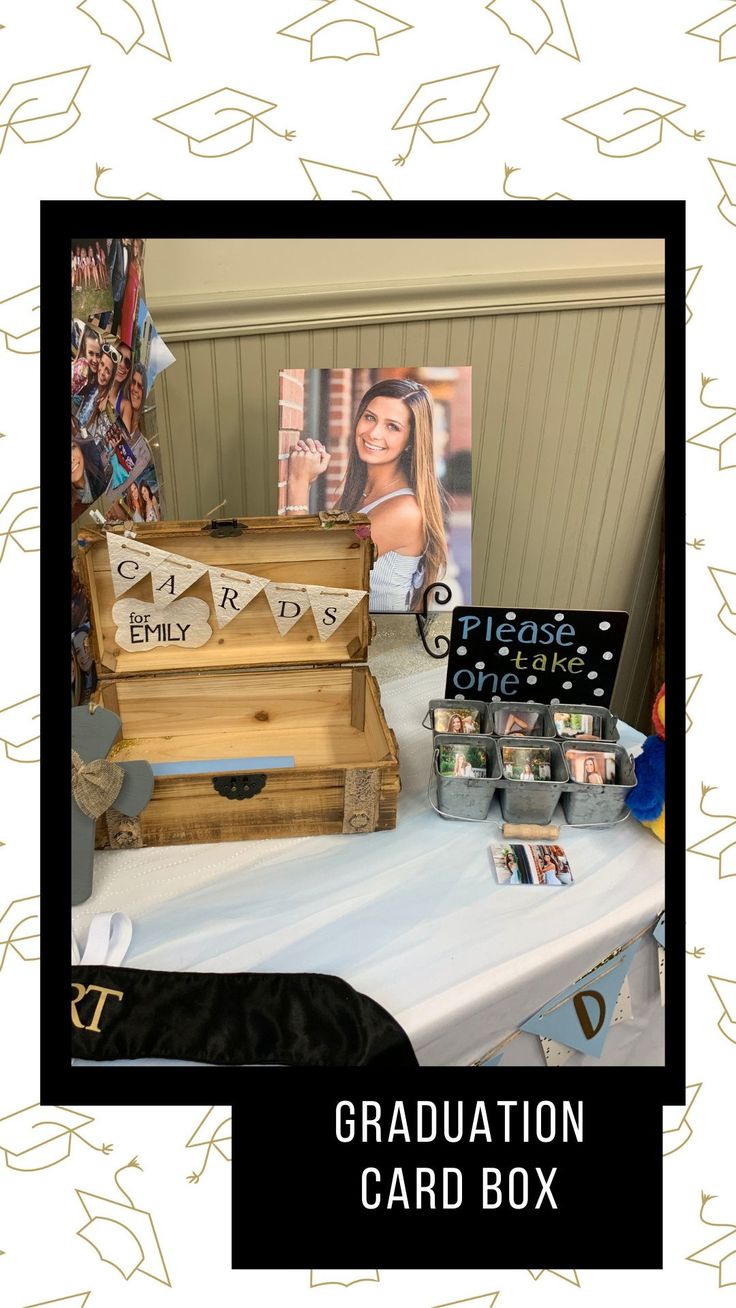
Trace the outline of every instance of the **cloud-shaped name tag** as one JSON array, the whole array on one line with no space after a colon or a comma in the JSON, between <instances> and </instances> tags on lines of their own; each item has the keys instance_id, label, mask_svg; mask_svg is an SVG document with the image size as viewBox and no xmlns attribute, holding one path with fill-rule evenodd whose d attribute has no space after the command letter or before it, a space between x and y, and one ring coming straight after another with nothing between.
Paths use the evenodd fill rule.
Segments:
<instances>
[{"instance_id":1,"label":"cloud-shaped name tag","mask_svg":"<svg viewBox=\"0 0 736 1308\"><path fill-rule=\"evenodd\" d=\"M123 599L113 604L112 615L117 627L115 638L120 647L131 652L138 652L162 645L184 645L195 648L207 643L212 634L212 629L207 620L209 615L208 605L202 599L184 598L161 607L143 600Z\"/></svg>"}]
</instances>

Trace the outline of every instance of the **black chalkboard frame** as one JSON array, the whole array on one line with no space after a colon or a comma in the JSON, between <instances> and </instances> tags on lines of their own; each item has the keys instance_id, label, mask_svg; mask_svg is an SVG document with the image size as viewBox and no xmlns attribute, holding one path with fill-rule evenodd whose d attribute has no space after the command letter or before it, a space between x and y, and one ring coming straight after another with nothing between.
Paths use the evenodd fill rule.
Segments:
<instances>
[{"instance_id":1,"label":"black chalkboard frame","mask_svg":"<svg viewBox=\"0 0 736 1308\"><path fill-rule=\"evenodd\" d=\"M610 708L628 623L628 612L615 610L535 609L510 605L494 607L468 606L453 610L445 691L445 698L470 698L491 702L591 703Z\"/></svg>"}]
</instances>

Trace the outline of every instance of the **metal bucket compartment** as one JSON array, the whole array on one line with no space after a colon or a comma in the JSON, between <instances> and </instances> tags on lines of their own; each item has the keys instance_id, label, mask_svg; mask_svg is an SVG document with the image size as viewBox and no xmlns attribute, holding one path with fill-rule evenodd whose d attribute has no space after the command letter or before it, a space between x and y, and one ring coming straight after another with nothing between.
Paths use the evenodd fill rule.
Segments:
<instances>
[{"instance_id":1,"label":"metal bucket compartment","mask_svg":"<svg viewBox=\"0 0 736 1308\"><path fill-rule=\"evenodd\" d=\"M442 817L483 822L487 817L501 773L499 756L495 739L489 734L468 735L461 737L454 733L435 734L432 769L437 791L437 804L435 809ZM460 743L477 746L485 750L487 757L487 775L483 777L451 777L441 775L439 771L439 748L445 745L459 745Z\"/></svg>"},{"instance_id":2,"label":"metal bucket compartment","mask_svg":"<svg viewBox=\"0 0 736 1308\"><path fill-rule=\"evenodd\" d=\"M518 701L502 702L492 702L488 705L489 715L488 730L492 730L495 737L512 736L518 740L534 738L557 739L551 707L546 704L533 702L523 703ZM504 727L508 714L515 711L537 713L537 723L534 730L525 736L518 732L510 731Z\"/></svg>"},{"instance_id":3,"label":"metal bucket compartment","mask_svg":"<svg viewBox=\"0 0 736 1308\"><path fill-rule=\"evenodd\" d=\"M617 729L618 717L605 707L598 705L556 703L550 706L551 715L556 712L582 713L599 716L601 720L601 737L603 741L618 742L619 734ZM558 739L565 742L579 739L578 737L564 736L559 735L552 716L553 735Z\"/></svg>"},{"instance_id":4,"label":"metal bucket compartment","mask_svg":"<svg viewBox=\"0 0 736 1308\"><path fill-rule=\"evenodd\" d=\"M550 821L569 779L568 769L561 744L557 740L539 737L508 736L497 739L501 776L498 783L503 821L546 825ZM528 782L506 777L502 771L502 749L507 746L532 749L537 745L549 749L551 779Z\"/></svg>"},{"instance_id":5,"label":"metal bucket compartment","mask_svg":"<svg viewBox=\"0 0 736 1308\"><path fill-rule=\"evenodd\" d=\"M424 727L433 731L433 735L442 734L453 734L460 735L460 733L441 733L434 725L434 709L446 709L450 711L461 711L465 709L472 709L477 711L479 715L479 733L492 732L492 727L487 719L490 706L484 701L478 701L467 699L432 699L429 703L429 707L422 723Z\"/></svg>"},{"instance_id":6,"label":"metal bucket compartment","mask_svg":"<svg viewBox=\"0 0 736 1308\"><path fill-rule=\"evenodd\" d=\"M581 750L586 754L613 752L616 757L616 781L602 785L575 781L568 762L570 780L566 786L562 801L567 823L571 825L610 825L629 815L625 802L627 796L637 783L633 762L624 746L610 741L594 742L564 741L562 748L567 764L567 755L571 749Z\"/></svg>"}]
</instances>

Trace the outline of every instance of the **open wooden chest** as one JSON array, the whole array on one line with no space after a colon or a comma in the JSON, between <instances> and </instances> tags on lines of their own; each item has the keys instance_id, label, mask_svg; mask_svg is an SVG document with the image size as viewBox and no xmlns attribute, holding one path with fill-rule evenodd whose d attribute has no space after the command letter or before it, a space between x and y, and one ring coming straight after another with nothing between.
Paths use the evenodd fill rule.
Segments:
<instances>
[{"instance_id":1,"label":"open wooden chest","mask_svg":"<svg viewBox=\"0 0 736 1308\"><path fill-rule=\"evenodd\" d=\"M212 635L196 649L173 643L123 649L112 612L116 600L105 533L87 530L80 541L79 569L89 597L99 683L94 699L121 717L123 734L108 756L117 761L147 759L155 774L154 796L140 816L134 843L144 846L382 830L395 827L400 782L397 744L381 710L379 686L365 664L372 626L366 594L327 640L321 640L311 608L282 636L263 591L222 628L213 620L213 591L207 571L185 593L207 603ZM352 515L348 521L322 522L317 517L238 519L234 529L200 521L164 522L136 527L134 540L115 535L137 550L149 545L211 568L256 575L275 583L368 591L372 549L365 516ZM137 581L124 595L144 610L152 608L152 577ZM97 825L97 848L111 844L104 818Z\"/></svg>"}]
</instances>

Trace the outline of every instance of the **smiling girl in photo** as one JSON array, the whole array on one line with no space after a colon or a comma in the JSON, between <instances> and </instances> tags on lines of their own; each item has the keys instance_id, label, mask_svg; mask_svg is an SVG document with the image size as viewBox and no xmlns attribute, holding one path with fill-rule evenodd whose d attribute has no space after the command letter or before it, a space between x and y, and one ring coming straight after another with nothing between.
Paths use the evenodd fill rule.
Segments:
<instances>
[{"instance_id":1,"label":"smiling girl in photo","mask_svg":"<svg viewBox=\"0 0 736 1308\"><path fill-rule=\"evenodd\" d=\"M443 493L435 472L432 399L425 385L411 380L391 378L376 382L363 396L356 411L345 480L334 509L367 514L371 521L371 535L379 554L371 575L370 608L376 612L419 610L425 588L443 577L447 564L447 545L443 516ZM300 439L290 452L287 488L287 514L308 512L310 485L327 470L331 457L320 440Z\"/></svg>"}]
</instances>

